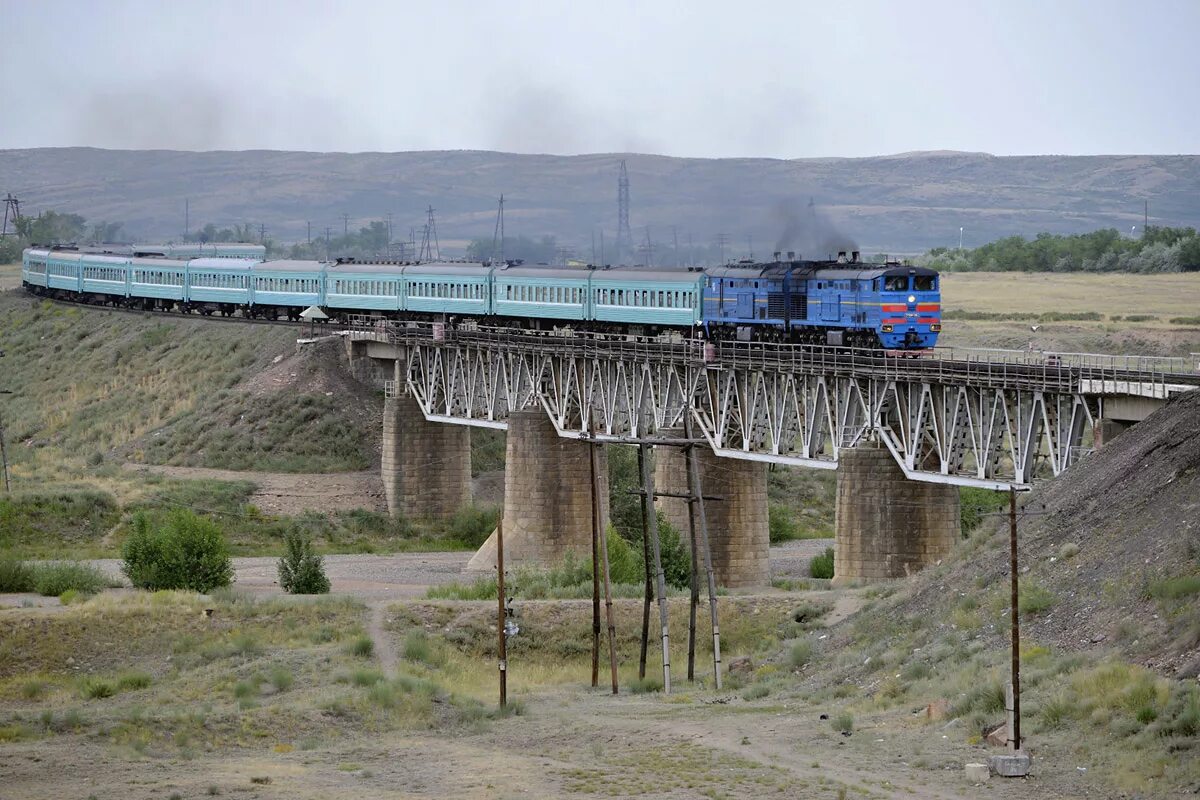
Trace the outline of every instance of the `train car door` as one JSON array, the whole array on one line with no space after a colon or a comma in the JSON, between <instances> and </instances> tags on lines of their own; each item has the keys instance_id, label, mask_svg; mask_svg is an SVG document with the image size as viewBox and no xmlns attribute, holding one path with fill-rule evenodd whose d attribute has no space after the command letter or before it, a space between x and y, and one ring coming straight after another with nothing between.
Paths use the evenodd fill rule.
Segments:
<instances>
[{"instance_id":1,"label":"train car door","mask_svg":"<svg viewBox=\"0 0 1200 800\"><path fill-rule=\"evenodd\" d=\"M840 294L836 293L830 293L822 298L821 313L823 321L830 321L835 322L840 320Z\"/></svg>"},{"instance_id":2,"label":"train car door","mask_svg":"<svg viewBox=\"0 0 1200 800\"><path fill-rule=\"evenodd\" d=\"M736 317L739 319L749 319L754 317L754 293L750 292L739 292L737 296Z\"/></svg>"}]
</instances>

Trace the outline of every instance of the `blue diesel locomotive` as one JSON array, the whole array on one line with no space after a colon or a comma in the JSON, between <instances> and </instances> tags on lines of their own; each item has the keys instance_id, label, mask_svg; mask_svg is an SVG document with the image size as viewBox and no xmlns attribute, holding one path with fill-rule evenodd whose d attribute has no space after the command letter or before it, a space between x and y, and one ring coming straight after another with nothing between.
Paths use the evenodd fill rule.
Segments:
<instances>
[{"instance_id":1,"label":"blue diesel locomotive","mask_svg":"<svg viewBox=\"0 0 1200 800\"><path fill-rule=\"evenodd\" d=\"M388 318L455 322L469 319L538 330L566 328L647 336L672 330L713 340L771 341L915 351L933 347L940 331L940 285L936 271L894 263L864 264L856 252L827 261L796 260L791 253L767 263L740 263L719 268L685 269L613 267L567 268L511 263L448 262L416 263L342 261L266 261L225 253L192 259L147 255L150 246L129 255L82 251L74 247L28 248L23 253L22 282L33 293L94 303L197 313L297 319L304 307L321 306L334 320L355 313L374 313Z\"/></svg>"}]
</instances>

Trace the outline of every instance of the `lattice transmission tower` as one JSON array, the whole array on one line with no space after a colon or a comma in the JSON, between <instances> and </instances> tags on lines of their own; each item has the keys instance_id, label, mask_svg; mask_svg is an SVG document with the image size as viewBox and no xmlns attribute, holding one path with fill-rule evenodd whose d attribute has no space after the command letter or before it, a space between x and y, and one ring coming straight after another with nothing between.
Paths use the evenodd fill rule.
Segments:
<instances>
[{"instance_id":1,"label":"lattice transmission tower","mask_svg":"<svg viewBox=\"0 0 1200 800\"><path fill-rule=\"evenodd\" d=\"M3 221L3 226L0 230L0 236L18 235L17 224L21 217L20 210L20 203L19 199L10 193L5 196L4 203L5 203ZM10 232L9 228L10 219L14 229Z\"/></svg>"},{"instance_id":2,"label":"lattice transmission tower","mask_svg":"<svg viewBox=\"0 0 1200 800\"><path fill-rule=\"evenodd\" d=\"M430 204L427 208L427 221L423 229L422 239L418 261L435 261L441 259L434 213L435 209Z\"/></svg>"},{"instance_id":3,"label":"lattice transmission tower","mask_svg":"<svg viewBox=\"0 0 1200 800\"><path fill-rule=\"evenodd\" d=\"M632 255L633 247L629 216L630 206L630 191L628 174L625 160L621 160L620 165L620 171L618 185L618 221L617 264L623 263L626 258Z\"/></svg>"}]
</instances>

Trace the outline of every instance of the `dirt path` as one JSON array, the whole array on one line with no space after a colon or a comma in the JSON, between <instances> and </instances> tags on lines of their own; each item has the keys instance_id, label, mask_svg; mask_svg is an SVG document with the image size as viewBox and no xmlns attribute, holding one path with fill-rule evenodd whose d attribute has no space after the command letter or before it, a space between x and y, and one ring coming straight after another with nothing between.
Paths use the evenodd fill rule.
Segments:
<instances>
[{"instance_id":1,"label":"dirt path","mask_svg":"<svg viewBox=\"0 0 1200 800\"><path fill-rule=\"evenodd\" d=\"M396 652L391 637L387 635L386 624L390 621L387 615L388 602L384 600L375 600L370 605L370 613L368 623L368 633L374 643L374 652L384 674L389 677L395 674L398 661Z\"/></svg>"},{"instance_id":2,"label":"dirt path","mask_svg":"<svg viewBox=\"0 0 1200 800\"><path fill-rule=\"evenodd\" d=\"M123 468L129 471L148 473L178 479L203 479L229 481L247 481L256 485L256 490L249 502L265 512L278 515L295 515L308 511L323 512L360 509L387 511L380 474L374 471L320 474L238 471L162 465L149 465L126 463Z\"/></svg>"}]
</instances>

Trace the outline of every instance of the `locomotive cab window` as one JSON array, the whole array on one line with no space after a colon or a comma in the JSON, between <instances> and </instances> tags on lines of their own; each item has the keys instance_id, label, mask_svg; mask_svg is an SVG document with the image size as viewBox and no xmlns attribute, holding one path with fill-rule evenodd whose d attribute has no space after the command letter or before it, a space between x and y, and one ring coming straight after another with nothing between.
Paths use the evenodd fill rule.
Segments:
<instances>
[{"instance_id":1,"label":"locomotive cab window","mask_svg":"<svg viewBox=\"0 0 1200 800\"><path fill-rule=\"evenodd\" d=\"M914 277L914 289L917 291L932 291L935 289L936 281L935 276L927 275L918 275Z\"/></svg>"},{"instance_id":2,"label":"locomotive cab window","mask_svg":"<svg viewBox=\"0 0 1200 800\"><path fill-rule=\"evenodd\" d=\"M900 276L887 276L885 280L884 291L908 291L908 283L907 276Z\"/></svg>"}]
</instances>

